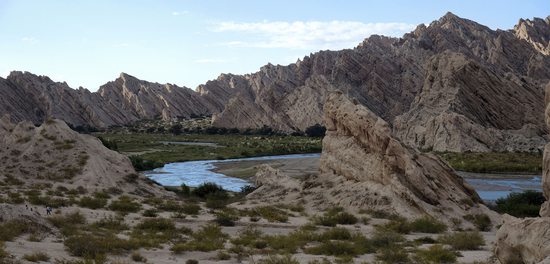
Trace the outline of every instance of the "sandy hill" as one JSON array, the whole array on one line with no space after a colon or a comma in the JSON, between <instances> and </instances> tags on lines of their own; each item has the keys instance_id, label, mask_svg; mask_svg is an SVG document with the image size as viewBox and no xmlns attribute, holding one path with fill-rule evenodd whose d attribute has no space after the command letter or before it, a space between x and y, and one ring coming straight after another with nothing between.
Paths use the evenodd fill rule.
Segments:
<instances>
[{"instance_id":1,"label":"sandy hill","mask_svg":"<svg viewBox=\"0 0 550 264\"><path fill-rule=\"evenodd\" d=\"M48 183L57 186L61 185L71 189L81 186L87 190L100 191L111 188L116 188L125 193L144 194L161 194L160 188L136 173L128 158L123 155L108 149L95 137L78 133L72 130L61 120L48 120L37 128L29 121L14 124L10 122L8 117L4 116L0 121L0 162L0 180L11 186L29 186L40 183Z\"/></svg>"}]
</instances>

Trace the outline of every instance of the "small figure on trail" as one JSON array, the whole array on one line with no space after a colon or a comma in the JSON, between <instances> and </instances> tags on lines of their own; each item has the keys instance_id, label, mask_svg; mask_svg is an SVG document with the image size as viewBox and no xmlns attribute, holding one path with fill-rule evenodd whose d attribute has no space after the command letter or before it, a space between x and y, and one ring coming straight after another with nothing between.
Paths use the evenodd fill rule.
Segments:
<instances>
[{"instance_id":1,"label":"small figure on trail","mask_svg":"<svg viewBox=\"0 0 550 264\"><path fill-rule=\"evenodd\" d=\"M47 215L51 215L52 208L49 206L47 206L46 209Z\"/></svg>"}]
</instances>

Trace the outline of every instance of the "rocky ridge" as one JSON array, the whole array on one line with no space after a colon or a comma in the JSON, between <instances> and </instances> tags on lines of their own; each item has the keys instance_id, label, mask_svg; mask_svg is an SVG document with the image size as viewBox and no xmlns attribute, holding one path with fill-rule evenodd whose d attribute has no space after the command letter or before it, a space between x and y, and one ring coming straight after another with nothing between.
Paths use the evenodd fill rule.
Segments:
<instances>
[{"instance_id":1,"label":"rocky ridge","mask_svg":"<svg viewBox=\"0 0 550 264\"><path fill-rule=\"evenodd\" d=\"M380 211L397 214L409 218L416 218L428 215L451 225L453 217L461 219L468 214L487 214L495 223L499 218L498 214L487 208L473 189L444 162L434 155L422 153L401 143L397 138L393 137L389 124L367 108L357 102L353 102L340 92L336 92L329 95L324 107L327 133L323 141L323 151L321 155L319 175L310 177L301 182L284 175L280 171L266 166L262 167L256 176L257 184L262 186L247 197L251 199L272 200L292 200L301 199L310 206L319 208L337 206L358 210L362 209Z\"/></svg>"},{"instance_id":2,"label":"rocky ridge","mask_svg":"<svg viewBox=\"0 0 550 264\"><path fill-rule=\"evenodd\" d=\"M11 114L13 121L29 120L34 123L40 123L52 117L61 119L70 124L103 127L126 124L142 119L165 119L213 114L213 125L218 127L257 128L266 125L281 131L303 131L309 126L323 122L323 105L328 94L332 91L339 90L371 110L390 124L395 135L406 144L425 150L448 151L541 151L548 133L540 114L543 108L543 86L550 78L550 58L549 51L550 19L520 20L512 30L493 30L477 23L449 13L427 26L423 24L401 38L371 36L354 48L337 51L319 51L287 66L268 64L255 73L243 75L222 74L216 79L199 86L196 91L170 84L149 83L123 73L119 78L104 85L95 93L83 89L73 90L64 83L55 83L48 78L27 73L14 72L6 79L0 78L0 114Z\"/></svg>"}]
</instances>

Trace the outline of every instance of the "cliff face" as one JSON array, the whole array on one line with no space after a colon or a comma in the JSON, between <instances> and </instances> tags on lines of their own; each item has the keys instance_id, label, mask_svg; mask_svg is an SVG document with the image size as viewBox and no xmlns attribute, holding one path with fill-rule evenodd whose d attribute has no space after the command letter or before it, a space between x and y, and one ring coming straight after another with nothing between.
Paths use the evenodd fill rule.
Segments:
<instances>
[{"instance_id":1,"label":"cliff face","mask_svg":"<svg viewBox=\"0 0 550 264\"><path fill-rule=\"evenodd\" d=\"M420 25L417 29L400 39L372 36L355 48L336 52L324 51L310 55L295 64L284 66L267 65L258 72L246 76L248 83L212 122L218 126L257 127L264 125L287 131L305 128L321 121L322 108L328 91L339 90L352 97L391 124L396 135L406 143L424 149L432 149L440 151L534 151L542 149L546 132L540 113L543 108L543 85L550 77L550 58L547 51L550 32L548 19L523 20L511 31L494 30L449 13L428 26Z\"/></svg>"},{"instance_id":2,"label":"cliff face","mask_svg":"<svg viewBox=\"0 0 550 264\"><path fill-rule=\"evenodd\" d=\"M167 120L177 117L188 117L192 115L207 115L220 109L220 104L215 104L215 97L203 96L188 88L180 87L170 84L160 84L143 81L122 72L119 78L100 87L98 91L92 93L85 89L73 90L65 83L54 82L47 77L24 72L13 72L5 79L0 79L0 114L10 114L13 121L27 120L37 124L43 122L49 118L57 118L73 125L88 125L96 127L106 127L112 125L120 125L143 119L156 119L160 118Z\"/></svg>"},{"instance_id":3,"label":"cliff face","mask_svg":"<svg viewBox=\"0 0 550 264\"><path fill-rule=\"evenodd\" d=\"M287 131L304 130L309 126L323 122L323 105L329 92L338 90L365 106L389 123L395 135L408 145L440 151L541 151L547 132L540 114L543 109L543 86L550 78L550 19L521 20L513 29L506 31L492 29L449 13L427 26L421 25L401 38L371 36L355 48L338 51L319 51L287 66L268 64L255 73L244 75L225 74L198 87L196 92L184 87L146 82L126 74L104 85L95 94L83 89L73 90L63 83L55 83L48 78L14 71L7 79L0 79L0 114L9 113L15 121L26 120L38 123L50 117L60 118L73 125L90 125L98 127L124 124L146 118L159 118L188 117L192 115L213 114L213 125L220 127L257 128L266 125L278 130Z\"/></svg>"},{"instance_id":4,"label":"cliff face","mask_svg":"<svg viewBox=\"0 0 550 264\"><path fill-rule=\"evenodd\" d=\"M543 167L542 184L543 194L546 200L541 207L540 212L541 217L531 218L516 218L509 215L505 215L503 223L497 233L497 241L495 250L495 254L501 263L505 264L520 263L550 263L550 144L546 144L543 157ZM546 103L545 118L546 124L550 129L550 82L546 86L545 105Z\"/></svg>"}]
</instances>

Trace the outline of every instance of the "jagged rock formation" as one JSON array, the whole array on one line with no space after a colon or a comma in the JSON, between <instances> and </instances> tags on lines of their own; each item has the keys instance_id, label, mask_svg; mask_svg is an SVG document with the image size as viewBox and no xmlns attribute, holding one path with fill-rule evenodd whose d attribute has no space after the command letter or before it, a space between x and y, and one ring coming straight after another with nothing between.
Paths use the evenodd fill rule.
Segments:
<instances>
[{"instance_id":1,"label":"jagged rock formation","mask_svg":"<svg viewBox=\"0 0 550 264\"><path fill-rule=\"evenodd\" d=\"M406 146L393 136L389 124L371 111L357 102L354 103L339 91L329 95L324 107L327 134L323 140L323 151L321 155L319 176L305 180L301 185L293 184L296 180L291 180L272 168L260 170L257 176L261 183L268 185L252 193L248 198L266 199L277 195L281 198L292 194L295 198L300 196L316 207L340 206L348 208L380 210L412 218L429 215L451 224L453 218L461 219L465 214L488 214L495 222L500 216L487 208L473 189L444 162L434 155L421 153L417 150ZM273 175L272 181L261 180L269 177L263 174ZM294 189L298 189L300 193L297 197Z\"/></svg>"},{"instance_id":2,"label":"jagged rock formation","mask_svg":"<svg viewBox=\"0 0 550 264\"><path fill-rule=\"evenodd\" d=\"M528 218L520 219L507 215L505 215L503 224L497 232L497 243L495 253L502 264L523 263L550 263L550 143L545 146L543 161L543 173L542 178L543 192L546 202L542 205L539 218ZM545 117L546 125L550 128L550 81L546 86L546 93L545 100L546 106Z\"/></svg>"},{"instance_id":3,"label":"jagged rock formation","mask_svg":"<svg viewBox=\"0 0 550 264\"><path fill-rule=\"evenodd\" d=\"M532 151L543 148L545 131L541 117L538 113L543 109L542 86L550 77L550 58L548 54L549 19L521 20L514 30L509 31L493 30L449 13L428 26L420 25L417 29L401 38L371 36L354 49L338 51L321 51L288 66L265 65L259 72L245 76L248 82L244 90L236 95L220 114L214 116L214 125L221 126L256 127L267 125L284 131L301 130L321 121L322 108L328 91L341 90L393 125L395 133L404 143L424 149L433 149L439 151L503 151L507 150Z\"/></svg>"},{"instance_id":4,"label":"jagged rock formation","mask_svg":"<svg viewBox=\"0 0 550 264\"><path fill-rule=\"evenodd\" d=\"M19 121L26 120L39 124L50 118L57 118L75 126L80 125L86 125L94 127L104 127L115 125L127 124L142 119L162 119L167 120L178 117L189 117L193 115L209 115L220 108L219 104L215 106L215 97L202 96L190 89L169 84L165 85L143 81L124 73L114 81L101 86L97 92L91 92L82 88L76 90L72 89L65 83L57 83L44 76L38 76L25 72L13 72L5 79L0 78L0 114L10 114L12 121Z\"/></svg>"},{"instance_id":5,"label":"jagged rock formation","mask_svg":"<svg viewBox=\"0 0 550 264\"><path fill-rule=\"evenodd\" d=\"M153 194L164 195L164 191L141 175L137 175L128 157L108 149L95 137L78 133L70 129L62 120L50 120L36 128L29 120L16 124L11 123L5 115L0 121L0 162L0 179L11 186L29 187L38 184L50 184L74 189L79 186L91 191L101 191L111 188L116 188L125 193L133 193L138 195Z\"/></svg>"},{"instance_id":6,"label":"jagged rock formation","mask_svg":"<svg viewBox=\"0 0 550 264\"><path fill-rule=\"evenodd\" d=\"M335 90L343 91L391 124L395 135L406 144L420 148L441 151L541 151L547 132L540 113L544 107L542 99L543 86L550 78L550 19L521 20L511 31L494 30L449 13L428 26L420 25L412 32L398 38L371 36L355 48L338 51L319 51L287 66L268 64L255 73L243 75L222 74L219 78L199 86L197 92L168 84L164 85L142 81L125 74L101 87L98 92L92 93L84 89L72 90L65 84L52 82L49 78L14 72L5 80L0 78L0 114L10 113L15 121L25 120L40 123L50 117L62 119L71 124L101 127L124 124L146 118L170 118L213 114L213 125L221 127L256 128L266 125L281 131L305 130L309 126L322 122L323 106L328 93Z\"/></svg>"}]
</instances>

